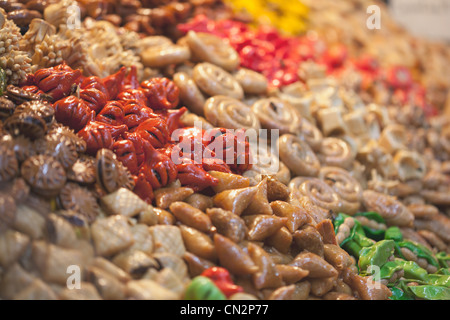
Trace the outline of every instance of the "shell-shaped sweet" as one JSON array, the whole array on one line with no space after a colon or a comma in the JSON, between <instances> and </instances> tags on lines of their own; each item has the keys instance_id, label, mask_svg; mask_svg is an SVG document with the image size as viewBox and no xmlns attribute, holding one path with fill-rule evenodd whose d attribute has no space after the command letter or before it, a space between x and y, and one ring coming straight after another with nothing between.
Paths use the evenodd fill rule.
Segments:
<instances>
[{"instance_id":1,"label":"shell-shaped sweet","mask_svg":"<svg viewBox=\"0 0 450 320\"><path fill-rule=\"evenodd\" d=\"M44 101L32 100L33 101L26 102L21 104L16 107L14 113L21 113L34 114L42 118L46 122L47 126L51 125L54 119L54 114L55 112L53 107L49 103Z\"/></svg>"},{"instance_id":2,"label":"shell-shaped sweet","mask_svg":"<svg viewBox=\"0 0 450 320\"><path fill-rule=\"evenodd\" d=\"M21 175L30 186L33 191L41 196L50 198L58 194L66 182L66 174L63 165L53 157L44 155L36 155L25 160L21 167Z\"/></svg>"},{"instance_id":3,"label":"shell-shaped sweet","mask_svg":"<svg viewBox=\"0 0 450 320\"><path fill-rule=\"evenodd\" d=\"M32 140L38 139L44 136L47 130L47 126L44 120L40 117L38 115L25 113L17 113L19 114L14 114L10 117L4 122L4 129L12 135L16 137L17 136L22 135Z\"/></svg>"},{"instance_id":4,"label":"shell-shaped sweet","mask_svg":"<svg viewBox=\"0 0 450 320\"><path fill-rule=\"evenodd\" d=\"M130 189L134 189L134 181L129 171L122 164L117 158L113 151L103 148L98 151L96 157L96 173L97 181L104 190L109 193L113 192L122 187Z\"/></svg>"},{"instance_id":5,"label":"shell-shaped sweet","mask_svg":"<svg viewBox=\"0 0 450 320\"><path fill-rule=\"evenodd\" d=\"M63 166L66 170L71 167L77 161L78 155L76 147L77 146L67 139L59 139L55 136L50 135L46 135L44 138L40 139L35 142L35 149L38 154L44 155L51 156L58 160Z\"/></svg>"},{"instance_id":6,"label":"shell-shaped sweet","mask_svg":"<svg viewBox=\"0 0 450 320\"><path fill-rule=\"evenodd\" d=\"M12 115L13 114L16 107L13 101L10 100L4 97L0 97L0 119L4 119Z\"/></svg>"},{"instance_id":7,"label":"shell-shaped sweet","mask_svg":"<svg viewBox=\"0 0 450 320\"><path fill-rule=\"evenodd\" d=\"M68 140L76 146L77 152L82 153L86 152L86 144L85 140L78 136L73 130L68 127L64 126L59 126L53 128L48 131L47 135L52 136L54 136L59 139L63 140L67 139Z\"/></svg>"},{"instance_id":8,"label":"shell-shaped sweet","mask_svg":"<svg viewBox=\"0 0 450 320\"><path fill-rule=\"evenodd\" d=\"M96 182L95 165L95 158L85 155L81 155L75 162L67 171L67 179L70 181L75 182L81 185L91 185Z\"/></svg>"},{"instance_id":9,"label":"shell-shaped sweet","mask_svg":"<svg viewBox=\"0 0 450 320\"><path fill-rule=\"evenodd\" d=\"M77 184L69 182L62 188L58 198L61 206L64 210L72 210L77 212L84 216L89 223L93 222L100 213L100 208L96 199L92 192L85 188Z\"/></svg>"}]
</instances>

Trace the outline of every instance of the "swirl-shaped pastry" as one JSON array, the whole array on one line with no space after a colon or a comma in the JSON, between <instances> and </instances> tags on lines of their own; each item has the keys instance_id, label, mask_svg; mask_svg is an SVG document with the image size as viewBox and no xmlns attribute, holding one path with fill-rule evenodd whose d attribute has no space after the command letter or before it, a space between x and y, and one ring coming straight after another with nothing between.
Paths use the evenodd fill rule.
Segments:
<instances>
[{"instance_id":1,"label":"swirl-shaped pastry","mask_svg":"<svg viewBox=\"0 0 450 320\"><path fill-rule=\"evenodd\" d=\"M169 65L182 63L190 59L191 55L190 51L188 47L174 44L170 44L162 43L164 44L149 47L141 52L141 56L142 62L144 66L152 68L161 68Z\"/></svg>"},{"instance_id":2,"label":"swirl-shaped pastry","mask_svg":"<svg viewBox=\"0 0 450 320\"><path fill-rule=\"evenodd\" d=\"M192 112L198 115L203 116L203 109L205 102L205 98L203 94L202 94L192 78L185 72L178 72L173 75L173 80L179 89L179 93L180 101Z\"/></svg>"},{"instance_id":3,"label":"swirl-shaped pastry","mask_svg":"<svg viewBox=\"0 0 450 320\"><path fill-rule=\"evenodd\" d=\"M320 149L322 144L323 136L321 131L311 122L305 118L302 118L301 121L300 125L301 127L300 132L298 135L301 139L305 140L312 149L314 152L318 152Z\"/></svg>"},{"instance_id":4,"label":"swirl-shaped pastry","mask_svg":"<svg viewBox=\"0 0 450 320\"><path fill-rule=\"evenodd\" d=\"M240 68L237 72L233 74L235 78L240 84L246 94L251 94L255 95L267 93L268 85L268 81L266 77L262 74L252 70L245 68Z\"/></svg>"},{"instance_id":5,"label":"swirl-shaped pastry","mask_svg":"<svg viewBox=\"0 0 450 320\"><path fill-rule=\"evenodd\" d=\"M240 65L240 59L238 53L233 47L221 38L209 33L197 32L190 30L187 34L185 40L191 51L192 56L192 60L199 61L208 62L218 66L228 71L233 71Z\"/></svg>"},{"instance_id":6,"label":"swirl-shaped pastry","mask_svg":"<svg viewBox=\"0 0 450 320\"><path fill-rule=\"evenodd\" d=\"M337 193L341 200L341 212L351 215L357 213L360 208L361 204L362 196L363 189L359 182L347 171L341 168L337 167L329 167L322 167L319 173L319 178L328 184Z\"/></svg>"},{"instance_id":7,"label":"swirl-shaped pastry","mask_svg":"<svg viewBox=\"0 0 450 320\"><path fill-rule=\"evenodd\" d=\"M302 177L296 177L289 182L289 187L294 196L299 198L304 197L308 198L312 203L326 210L331 210L334 212L339 212L341 208L341 202L339 197L337 193L324 181L318 178Z\"/></svg>"},{"instance_id":8,"label":"swirl-shaped pastry","mask_svg":"<svg viewBox=\"0 0 450 320\"><path fill-rule=\"evenodd\" d=\"M275 97L259 99L253 104L252 109L257 116L263 128L271 130L272 129L278 129L281 135L284 134L291 133L295 134L299 132L301 121L301 116L290 103Z\"/></svg>"},{"instance_id":9,"label":"swirl-shaped pastry","mask_svg":"<svg viewBox=\"0 0 450 320\"><path fill-rule=\"evenodd\" d=\"M242 102L234 98L221 95L218 95L207 99L204 106L204 113L205 117L213 126L226 128L229 129L243 129L247 130L249 129L260 130L260 123L256 115L253 113L251 109Z\"/></svg>"},{"instance_id":10,"label":"swirl-shaped pastry","mask_svg":"<svg viewBox=\"0 0 450 320\"><path fill-rule=\"evenodd\" d=\"M196 64L193 70L193 78L200 90L210 96L222 95L241 100L244 96L244 92L238 81L229 73L223 69L217 66L207 62Z\"/></svg>"},{"instance_id":11,"label":"swirl-shaped pastry","mask_svg":"<svg viewBox=\"0 0 450 320\"><path fill-rule=\"evenodd\" d=\"M345 140L334 137L328 137L323 139L320 150L317 154L317 156L321 164L327 166L333 166L340 167L346 169L350 167L355 159L354 152L353 154L352 150L349 145Z\"/></svg>"},{"instance_id":12,"label":"swirl-shaped pastry","mask_svg":"<svg viewBox=\"0 0 450 320\"><path fill-rule=\"evenodd\" d=\"M408 208L401 202L394 197L390 196L386 194L377 192L372 190L364 190L363 193L363 203L366 209L367 210L376 212L380 214L385 220L388 225L393 225L401 227L412 227L414 220L414 216Z\"/></svg>"},{"instance_id":13,"label":"swirl-shaped pastry","mask_svg":"<svg viewBox=\"0 0 450 320\"><path fill-rule=\"evenodd\" d=\"M303 139L291 134L286 134L279 137L278 144L279 152L281 161L290 169L294 176L307 176L314 177L318 175L320 168L320 163L316 155L309 145Z\"/></svg>"}]
</instances>

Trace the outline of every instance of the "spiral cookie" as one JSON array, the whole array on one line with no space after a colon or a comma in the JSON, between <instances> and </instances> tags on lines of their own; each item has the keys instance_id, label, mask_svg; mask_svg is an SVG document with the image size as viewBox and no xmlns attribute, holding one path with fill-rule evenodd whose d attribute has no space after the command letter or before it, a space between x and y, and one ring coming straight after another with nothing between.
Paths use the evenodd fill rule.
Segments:
<instances>
[{"instance_id":1,"label":"spiral cookie","mask_svg":"<svg viewBox=\"0 0 450 320\"><path fill-rule=\"evenodd\" d=\"M317 156L321 164L325 166L334 166L344 168L349 168L352 164L354 160L354 155L350 147L347 142L341 139L333 137L328 137L323 139L319 152L318 151Z\"/></svg>"},{"instance_id":2,"label":"spiral cookie","mask_svg":"<svg viewBox=\"0 0 450 320\"><path fill-rule=\"evenodd\" d=\"M305 197L309 199L312 203L326 210L331 210L334 212L339 212L341 208L341 202L339 197L337 193L326 183L322 180L318 178L302 177L296 177L289 182L289 187L294 196L301 197Z\"/></svg>"},{"instance_id":3,"label":"spiral cookie","mask_svg":"<svg viewBox=\"0 0 450 320\"><path fill-rule=\"evenodd\" d=\"M253 95L263 94L267 91L268 87L268 81L266 77L260 73L249 69L244 68L240 68L237 72L232 74L242 87L245 93Z\"/></svg>"},{"instance_id":4,"label":"spiral cookie","mask_svg":"<svg viewBox=\"0 0 450 320\"><path fill-rule=\"evenodd\" d=\"M52 197L57 195L66 182L66 173L62 164L53 157L44 155L37 155L29 158L21 165L21 172L22 176L34 192L44 197Z\"/></svg>"},{"instance_id":5,"label":"spiral cookie","mask_svg":"<svg viewBox=\"0 0 450 320\"><path fill-rule=\"evenodd\" d=\"M337 167L331 167L321 167L319 174L319 178L329 185L337 194L340 198L342 207L340 208L342 212L351 215L357 213L360 208L362 199L362 193L363 189L359 182L347 171L341 168Z\"/></svg>"},{"instance_id":6,"label":"spiral cookie","mask_svg":"<svg viewBox=\"0 0 450 320\"><path fill-rule=\"evenodd\" d=\"M401 227L409 227L413 226L414 220L414 216L408 208L400 201L393 197L386 194L377 192L372 190L364 190L363 193L363 204L366 210L376 212L380 214L386 221L387 225L393 225Z\"/></svg>"},{"instance_id":7,"label":"spiral cookie","mask_svg":"<svg viewBox=\"0 0 450 320\"><path fill-rule=\"evenodd\" d=\"M212 63L226 70L231 71L235 70L240 65L240 59L238 54L234 48L222 39L212 34L200 32L191 31L187 33L185 41L191 51L192 60Z\"/></svg>"},{"instance_id":8,"label":"spiral cookie","mask_svg":"<svg viewBox=\"0 0 450 320\"><path fill-rule=\"evenodd\" d=\"M179 89L179 96L182 103L192 112L198 115L203 115L203 107L205 103L205 97L201 92L192 78L185 72L178 72L173 75L173 80Z\"/></svg>"},{"instance_id":9,"label":"spiral cookie","mask_svg":"<svg viewBox=\"0 0 450 320\"><path fill-rule=\"evenodd\" d=\"M142 61L145 67L158 68L174 64L179 64L184 62L190 59L191 55L189 48L179 45L163 43L163 44L152 46L144 50L141 54Z\"/></svg>"},{"instance_id":10,"label":"spiral cookie","mask_svg":"<svg viewBox=\"0 0 450 320\"><path fill-rule=\"evenodd\" d=\"M298 136L305 141L306 141L313 151L317 152L319 151L322 144L323 136L321 131L315 125L305 118L302 118L301 121L300 126L301 126L299 135Z\"/></svg>"},{"instance_id":11,"label":"spiral cookie","mask_svg":"<svg viewBox=\"0 0 450 320\"><path fill-rule=\"evenodd\" d=\"M244 97L244 93L242 87L232 75L223 69L217 66L207 62L196 64L193 70L193 78L195 82L201 90L209 96L222 95L226 96L240 100Z\"/></svg>"},{"instance_id":12,"label":"spiral cookie","mask_svg":"<svg viewBox=\"0 0 450 320\"><path fill-rule=\"evenodd\" d=\"M251 109L239 100L230 97L219 95L207 99L207 100L204 106L204 113L206 118L213 126L231 129L243 129L247 130L249 129L260 130L260 123L258 119Z\"/></svg>"},{"instance_id":13,"label":"spiral cookie","mask_svg":"<svg viewBox=\"0 0 450 320\"><path fill-rule=\"evenodd\" d=\"M243 176L250 178L250 184L255 185L262 180L262 176L267 175L275 176L279 181L287 185L289 183L291 176L289 169L282 161L280 161L277 155L266 148L259 149L253 144L251 144L252 164L252 168L249 170L244 172Z\"/></svg>"},{"instance_id":14,"label":"spiral cookie","mask_svg":"<svg viewBox=\"0 0 450 320\"><path fill-rule=\"evenodd\" d=\"M286 134L279 137L278 144L279 152L281 161L288 167L295 176L308 176L313 177L318 175L320 168L320 163L315 153L307 143L298 137L291 134Z\"/></svg>"},{"instance_id":15,"label":"spiral cookie","mask_svg":"<svg viewBox=\"0 0 450 320\"><path fill-rule=\"evenodd\" d=\"M287 102L275 97L267 98L261 99L254 103L252 109L259 119L262 127L266 129L279 129L280 134L293 133L298 133L300 126L301 118L293 106Z\"/></svg>"}]
</instances>

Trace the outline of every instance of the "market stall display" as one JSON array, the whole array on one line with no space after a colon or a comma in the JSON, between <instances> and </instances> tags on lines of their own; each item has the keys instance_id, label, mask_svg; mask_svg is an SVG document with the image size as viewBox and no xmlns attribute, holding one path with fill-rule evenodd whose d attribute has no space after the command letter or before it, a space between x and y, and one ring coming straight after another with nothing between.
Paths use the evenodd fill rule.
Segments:
<instances>
[{"instance_id":1,"label":"market stall display","mask_svg":"<svg viewBox=\"0 0 450 320\"><path fill-rule=\"evenodd\" d=\"M303 20L295 30L281 31L286 24L272 20L272 26L238 15L222 1L63 1L2 3L0 73L0 298L4 299L295 300L323 300L450 299L449 277L450 241L450 119L428 98L428 88L407 65L380 63L383 59L361 48L370 55L356 57L351 43L303 34ZM305 2L285 19L311 18L318 6ZM81 19L76 28L72 26L72 9L78 7ZM19 9L30 19L19 19ZM70 277L70 270L79 272L77 278Z\"/></svg>"}]
</instances>

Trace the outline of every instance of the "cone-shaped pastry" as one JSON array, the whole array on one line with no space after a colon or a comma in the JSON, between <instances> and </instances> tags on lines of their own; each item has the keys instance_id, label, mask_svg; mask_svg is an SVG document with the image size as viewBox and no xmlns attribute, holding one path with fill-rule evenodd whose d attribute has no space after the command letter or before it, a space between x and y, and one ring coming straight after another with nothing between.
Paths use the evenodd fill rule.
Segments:
<instances>
[{"instance_id":1,"label":"cone-shaped pastry","mask_svg":"<svg viewBox=\"0 0 450 320\"><path fill-rule=\"evenodd\" d=\"M315 227L311 226L306 226L300 230L295 231L293 235L294 241L298 247L302 250L307 250L320 256L323 257L324 246L322 236Z\"/></svg>"},{"instance_id":2,"label":"cone-shaped pastry","mask_svg":"<svg viewBox=\"0 0 450 320\"><path fill-rule=\"evenodd\" d=\"M297 255L294 259L289 265L296 266L309 271L309 277L314 278L324 278L333 277L338 275L338 271L329 263L319 256L313 253L305 251Z\"/></svg>"},{"instance_id":3,"label":"cone-shaped pastry","mask_svg":"<svg viewBox=\"0 0 450 320\"><path fill-rule=\"evenodd\" d=\"M215 205L226 210L232 211L234 214L241 215L244 210L246 209L253 199L255 195L258 190L254 187L249 187L245 188L228 190L223 191L215 196L213 200Z\"/></svg>"},{"instance_id":4,"label":"cone-shaped pastry","mask_svg":"<svg viewBox=\"0 0 450 320\"><path fill-rule=\"evenodd\" d=\"M295 206L287 202L283 201L277 201L279 200L271 202L270 204L274 214L280 217L284 217L288 218L286 226L292 234L293 232L306 223L311 219L303 208L299 206Z\"/></svg>"},{"instance_id":5,"label":"cone-shaped pastry","mask_svg":"<svg viewBox=\"0 0 450 320\"><path fill-rule=\"evenodd\" d=\"M247 227L243 219L239 216L229 211L219 208L209 208L206 212L210 218L218 233L230 239L236 243L238 243L245 239L247 232Z\"/></svg>"},{"instance_id":6,"label":"cone-shaped pastry","mask_svg":"<svg viewBox=\"0 0 450 320\"><path fill-rule=\"evenodd\" d=\"M315 226L319 233L321 234L323 241L324 244L331 244L336 245L337 243L336 237L333 224L331 220L329 219L325 219L320 222Z\"/></svg>"},{"instance_id":7,"label":"cone-shaped pastry","mask_svg":"<svg viewBox=\"0 0 450 320\"><path fill-rule=\"evenodd\" d=\"M222 266L227 269L232 273L239 275L249 275L254 273L258 271L258 268L250 257L240 246L229 239L221 235L216 233L214 236L214 243L221 267Z\"/></svg>"},{"instance_id":8,"label":"cone-shaped pastry","mask_svg":"<svg viewBox=\"0 0 450 320\"><path fill-rule=\"evenodd\" d=\"M226 190L244 188L250 186L250 179L241 175L222 172L216 171L209 171L208 173L215 178L219 180L218 184L212 187L216 194Z\"/></svg>"},{"instance_id":9,"label":"cone-shaped pastry","mask_svg":"<svg viewBox=\"0 0 450 320\"><path fill-rule=\"evenodd\" d=\"M184 201L194 207L204 212L209 208L211 208L214 206L213 202L212 197L207 196L199 193L195 193L185 199Z\"/></svg>"},{"instance_id":10,"label":"cone-shaped pastry","mask_svg":"<svg viewBox=\"0 0 450 320\"><path fill-rule=\"evenodd\" d=\"M253 243L249 243L248 248L249 254L252 259L259 269L259 271L253 274L252 277L254 285L257 289L270 288L276 288L283 285L282 278L276 266L271 257L264 249L257 245Z\"/></svg>"},{"instance_id":11,"label":"cone-shaped pastry","mask_svg":"<svg viewBox=\"0 0 450 320\"><path fill-rule=\"evenodd\" d=\"M246 208L242 214L243 215L249 214L250 215L260 214L265 215L271 215L273 212L268 200L267 193L268 195L268 189L267 178L265 178L254 187L258 190L257 191L251 202L247 208Z\"/></svg>"},{"instance_id":12,"label":"cone-shaped pastry","mask_svg":"<svg viewBox=\"0 0 450 320\"><path fill-rule=\"evenodd\" d=\"M182 201L194 193L193 188L184 187L180 187L176 186L178 187L173 187L161 188L154 191L155 198L157 207L164 209L167 209L173 202Z\"/></svg>"},{"instance_id":13,"label":"cone-shaped pastry","mask_svg":"<svg viewBox=\"0 0 450 320\"><path fill-rule=\"evenodd\" d=\"M281 264L277 264L276 268L278 272L281 276L283 280L286 284L292 284L297 282L306 277L309 273L309 271L301 268L299 267Z\"/></svg>"},{"instance_id":14,"label":"cone-shaped pastry","mask_svg":"<svg viewBox=\"0 0 450 320\"><path fill-rule=\"evenodd\" d=\"M206 234L193 228L189 227L185 225L180 225L181 234L187 251L191 252L201 258L203 258L211 261L215 261L217 257L212 239Z\"/></svg>"},{"instance_id":15,"label":"cone-shaped pastry","mask_svg":"<svg viewBox=\"0 0 450 320\"><path fill-rule=\"evenodd\" d=\"M278 230L282 227L286 225L288 218L271 215L251 215L249 216L244 216L243 218L246 223L247 227L249 228L247 236L249 240L260 241L274 234Z\"/></svg>"},{"instance_id":16,"label":"cone-shaped pastry","mask_svg":"<svg viewBox=\"0 0 450 320\"><path fill-rule=\"evenodd\" d=\"M169 209L177 219L182 223L186 225L196 229L200 231L208 233L208 232L212 231L213 226L210 218L206 214L184 202L175 202L170 205Z\"/></svg>"},{"instance_id":17,"label":"cone-shaped pastry","mask_svg":"<svg viewBox=\"0 0 450 320\"><path fill-rule=\"evenodd\" d=\"M264 240L264 243L275 248L276 249L280 252L285 254L289 253L293 239L293 237L291 233L287 228L283 226L272 235L268 237Z\"/></svg>"},{"instance_id":18,"label":"cone-shaped pastry","mask_svg":"<svg viewBox=\"0 0 450 320\"><path fill-rule=\"evenodd\" d=\"M290 192L288 187L274 176L267 176L267 197L269 202L270 202L278 200L285 201L288 199L289 195Z\"/></svg>"},{"instance_id":19,"label":"cone-shaped pastry","mask_svg":"<svg viewBox=\"0 0 450 320\"><path fill-rule=\"evenodd\" d=\"M212 262L205 259L201 258L190 252L185 252L183 256L183 259L186 263L188 267L189 273L192 278L199 275L205 270L207 269L216 266Z\"/></svg>"}]
</instances>

